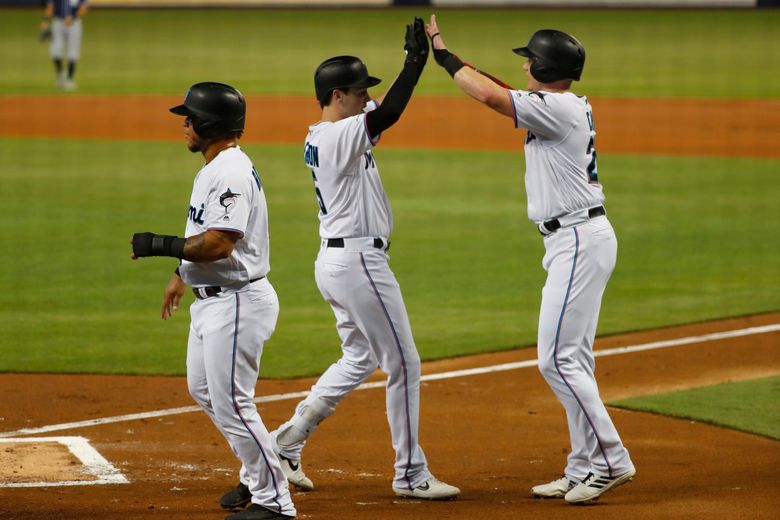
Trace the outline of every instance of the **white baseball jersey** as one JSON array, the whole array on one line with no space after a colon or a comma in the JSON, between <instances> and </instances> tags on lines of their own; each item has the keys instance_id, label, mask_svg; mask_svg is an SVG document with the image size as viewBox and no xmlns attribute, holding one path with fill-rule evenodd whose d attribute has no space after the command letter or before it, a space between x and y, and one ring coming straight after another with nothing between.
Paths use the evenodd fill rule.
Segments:
<instances>
[{"instance_id":1,"label":"white baseball jersey","mask_svg":"<svg viewBox=\"0 0 780 520\"><path fill-rule=\"evenodd\" d=\"M309 127L309 132L305 143L304 160L312 172L319 205L320 234L322 238L378 237L388 238L392 231L392 215L390 205L381 182L377 166L371 151L378 139L372 141L366 127L366 113L333 122L320 122Z\"/></svg>"},{"instance_id":2,"label":"white baseball jersey","mask_svg":"<svg viewBox=\"0 0 780 520\"><path fill-rule=\"evenodd\" d=\"M592 109L586 98L578 96L570 92L562 93L536 92L509 90L515 113L515 126L528 129L525 145L526 172L525 178L528 218L537 224L567 214L601 205L605 198L598 180L594 142L595 134Z\"/></svg>"},{"instance_id":3,"label":"white baseball jersey","mask_svg":"<svg viewBox=\"0 0 780 520\"><path fill-rule=\"evenodd\" d=\"M267 205L259 176L247 155L237 146L222 151L210 162L203 167L195 177L186 226L185 237L197 235L211 229L237 232L243 237L235 245L230 257L212 262L190 262L183 259L180 269L181 280L194 287L239 285L268 274L270 269L269 258L269 238Z\"/></svg>"}]
</instances>

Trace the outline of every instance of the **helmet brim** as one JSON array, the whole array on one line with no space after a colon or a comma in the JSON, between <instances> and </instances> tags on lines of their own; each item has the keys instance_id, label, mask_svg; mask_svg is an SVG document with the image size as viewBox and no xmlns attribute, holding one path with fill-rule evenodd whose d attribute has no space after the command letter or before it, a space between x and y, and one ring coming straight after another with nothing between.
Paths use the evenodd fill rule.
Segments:
<instances>
[{"instance_id":1,"label":"helmet brim","mask_svg":"<svg viewBox=\"0 0 780 520\"><path fill-rule=\"evenodd\" d=\"M168 110L175 114L183 116L187 116L192 115L192 111L183 104L172 107Z\"/></svg>"},{"instance_id":2,"label":"helmet brim","mask_svg":"<svg viewBox=\"0 0 780 520\"><path fill-rule=\"evenodd\" d=\"M368 76L368 77L362 80L357 82L340 88L369 88L377 85L381 83L381 79L372 76Z\"/></svg>"},{"instance_id":3,"label":"helmet brim","mask_svg":"<svg viewBox=\"0 0 780 520\"><path fill-rule=\"evenodd\" d=\"M535 56L533 54L528 47L519 47L521 48L516 48L512 49L513 52L521 56L527 57L531 57Z\"/></svg>"}]
</instances>

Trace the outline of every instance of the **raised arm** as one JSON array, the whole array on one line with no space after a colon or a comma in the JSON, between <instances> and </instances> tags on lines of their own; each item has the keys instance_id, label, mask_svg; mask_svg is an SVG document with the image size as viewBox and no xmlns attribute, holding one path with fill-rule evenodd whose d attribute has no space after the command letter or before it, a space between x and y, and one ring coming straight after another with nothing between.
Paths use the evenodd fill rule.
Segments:
<instances>
[{"instance_id":1,"label":"raised arm","mask_svg":"<svg viewBox=\"0 0 780 520\"><path fill-rule=\"evenodd\" d=\"M421 18L415 18L414 25L406 25L405 46L406 56L403 69L381 100L379 107L366 115L366 124L370 137L375 138L385 130L397 122L406 107L426 63L429 52L428 42L425 36L424 24Z\"/></svg>"},{"instance_id":2,"label":"raised arm","mask_svg":"<svg viewBox=\"0 0 780 520\"><path fill-rule=\"evenodd\" d=\"M510 96L506 90L510 87L496 78L479 72L474 68L464 63L459 57L448 50L445 44L436 20L436 16L432 14L430 22L425 28L428 35L431 39L435 61L440 65L452 76L457 86L467 94L473 98L499 113L514 119L514 110Z\"/></svg>"}]
</instances>

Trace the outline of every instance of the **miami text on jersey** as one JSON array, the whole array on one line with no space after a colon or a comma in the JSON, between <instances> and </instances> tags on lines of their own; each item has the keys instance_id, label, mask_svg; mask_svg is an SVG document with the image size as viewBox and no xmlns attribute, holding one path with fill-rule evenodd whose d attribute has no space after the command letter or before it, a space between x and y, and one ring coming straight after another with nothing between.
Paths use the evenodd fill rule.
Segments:
<instances>
[{"instance_id":1,"label":"miami text on jersey","mask_svg":"<svg viewBox=\"0 0 780 520\"><path fill-rule=\"evenodd\" d=\"M205 209L205 205L201 204L199 210L193 206L189 206L189 211L188 218L195 223L199 224L204 225L203 216Z\"/></svg>"}]
</instances>

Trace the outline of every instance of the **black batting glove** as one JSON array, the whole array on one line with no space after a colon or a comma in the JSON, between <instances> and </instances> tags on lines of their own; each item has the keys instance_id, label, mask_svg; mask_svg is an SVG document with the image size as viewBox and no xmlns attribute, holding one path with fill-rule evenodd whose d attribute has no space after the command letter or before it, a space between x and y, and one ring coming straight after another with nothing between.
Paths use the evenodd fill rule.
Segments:
<instances>
[{"instance_id":1,"label":"black batting glove","mask_svg":"<svg viewBox=\"0 0 780 520\"><path fill-rule=\"evenodd\" d=\"M424 67L427 62L430 48L427 36L425 30L424 22L420 17L415 17L413 32L418 46L421 59L420 68Z\"/></svg>"},{"instance_id":2,"label":"black batting glove","mask_svg":"<svg viewBox=\"0 0 780 520\"><path fill-rule=\"evenodd\" d=\"M183 250L186 239L174 236L163 235L159 235L149 232L133 234L132 244L133 254L137 257L162 256L169 256L179 258L183 258Z\"/></svg>"},{"instance_id":3,"label":"black batting glove","mask_svg":"<svg viewBox=\"0 0 780 520\"><path fill-rule=\"evenodd\" d=\"M406 62L415 64L420 70L424 64L424 58L427 58L428 51L427 40L425 43L425 47L421 47L420 42L415 31L415 25L409 23L406 27L406 31L404 49L406 53Z\"/></svg>"}]
</instances>

